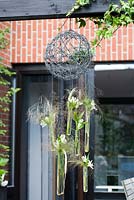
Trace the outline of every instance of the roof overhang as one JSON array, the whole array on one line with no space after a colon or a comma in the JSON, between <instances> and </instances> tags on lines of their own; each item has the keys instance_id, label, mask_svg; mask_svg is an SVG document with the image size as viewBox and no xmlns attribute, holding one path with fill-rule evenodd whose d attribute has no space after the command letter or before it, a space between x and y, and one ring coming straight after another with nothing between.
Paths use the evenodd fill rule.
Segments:
<instances>
[{"instance_id":1,"label":"roof overhang","mask_svg":"<svg viewBox=\"0 0 134 200\"><path fill-rule=\"evenodd\" d=\"M0 21L4 21L9 20L7 21L14 20L22 20L27 19L25 20L34 19L43 19L62 18L66 17L67 12L72 8L75 2L75 0L27 0L0 0ZM103 14L107 9L111 1L107 0L95 0L97 1L92 0L94 1L89 5L83 8L82 8L74 14L73 13L72 17L83 17L98 16L103 15ZM112 0L113 3L119 3L119 0Z\"/></svg>"}]
</instances>

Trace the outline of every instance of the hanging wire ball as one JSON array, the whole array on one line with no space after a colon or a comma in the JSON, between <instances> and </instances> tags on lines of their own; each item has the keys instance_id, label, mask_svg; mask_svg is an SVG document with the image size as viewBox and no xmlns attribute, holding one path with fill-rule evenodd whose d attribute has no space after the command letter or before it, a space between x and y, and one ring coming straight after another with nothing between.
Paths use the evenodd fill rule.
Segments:
<instances>
[{"instance_id":1,"label":"hanging wire ball","mask_svg":"<svg viewBox=\"0 0 134 200\"><path fill-rule=\"evenodd\" d=\"M78 78L81 74L85 73L88 69L90 69L92 65L91 64L92 54L91 52L89 43L85 36L81 35L76 32L72 30L69 30L64 32L57 35L52 41L52 42L47 45L45 57L45 63L47 68L50 72L53 75L59 78L66 80L74 79Z\"/></svg>"}]
</instances>

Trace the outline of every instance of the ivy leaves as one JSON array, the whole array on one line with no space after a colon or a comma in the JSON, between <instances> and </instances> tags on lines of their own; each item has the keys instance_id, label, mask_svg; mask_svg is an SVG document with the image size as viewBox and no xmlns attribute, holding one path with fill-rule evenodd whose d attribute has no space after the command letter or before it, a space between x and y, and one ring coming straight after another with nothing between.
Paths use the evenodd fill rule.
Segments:
<instances>
[{"instance_id":1,"label":"ivy leaves","mask_svg":"<svg viewBox=\"0 0 134 200\"><path fill-rule=\"evenodd\" d=\"M6 30L0 30L0 49L4 49L8 44L8 41L5 37L8 32L9 34L9 29L4 29Z\"/></svg>"},{"instance_id":2,"label":"ivy leaves","mask_svg":"<svg viewBox=\"0 0 134 200\"><path fill-rule=\"evenodd\" d=\"M11 101L11 96L15 93L19 91L19 89L11 88L10 81L10 77L14 75L15 73L9 70L7 67L0 64L0 84L1 88L0 103L1 116L0 121L0 135L5 135L7 132L7 127L6 129L7 124L4 123L4 119L2 118L2 114L7 114L7 113L9 110L9 105ZM5 169L5 167L9 161L8 156L9 147L5 145L2 143L0 143L0 186L6 186L8 183L8 181L4 181L4 177L7 172ZM5 49L9 43L7 38L5 34L9 33L9 29L3 29L5 30L0 30L0 50ZM1 56L0 58L0 62L2 60Z\"/></svg>"},{"instance_id":3,"label":"ivy leaves","mask_svg":"<svg viewBox=\"0 0 134 200\"><path fill-rule=\"evenodd\" d=\"M134 22L134 6L133 8L134 1L130 0L127 1L129 2L125 2L121 0L120 1L120 6L115 4L111 4L106 12L105 12L103 17L102 18L98 17L94 18L90 18L97 26L98 30L96 32L96 38L91 42L93 47L95 47L99 46L102 39L111 38L114 33L118 29L122 26L128 26L129 24Z\"/></svg>"},{"instance_id":4,"label":"ivy leaves","mask_svg":"<svg viewBox=\"0 0 134 200\"><path fill-rule=\"evenodd\" d=\"M97 27L96 36L94 40L92 41L91 42L93 48L94 48L100 45L100 43L102 40L103 39L112 37L112 36L116 30L122 26L127 26L132 23L134 23L134 0L129 0L126 2L122 0L120 0L120 5L115 4L111 3L109 6L108 10L105 12L103 16L96 17L92 17L87 19L81 18L76 18L76 22L79 26L79 28L87 26L86 25L86 21L89 20L93 21L94 23ZM74 12L80 8L91 3L91 0L76 0L76 1L73 8L68 12L67 16L70 16Z\"/></svg>"},{"instance_id":5,"label":"ivy leaves","mask_svg":"<svg viewBox=\"0 0 134 200\"><path fill-rule=\"evenodd\" d=\"M86 22L85 19L80 18L76 18L76 23L80 24L79 25L79 28L84 27L86 26Z\"/></svg>"},{"instance_id":6,"label":"ivy leaves","mask_svg":"<svg viewBox=\"0 0 134 200\"><path fill-rule=\"evenodd\" d=\"M70 11L68 12L66 16L68 17L72 15L73 13L79 9L84 6L89 5L91 0L76 0L75 4L74 5Z\"/></svg>"},{"instance_id":7,"label":"ivy leaves","mask_svg":"<svg viewBox=\"0 0 134 200\"><path fill-rule=\"evenodd\" d=\"M95 47L99 45L102 39L108 38L112 37L112 36L116 30L122 26L128 26L129 24L134 22L134 17L133 19L134 13L134 6L133 8L134 1L130 0L127 1L129 2L125 2L121 0L120 1L120 6L115 4L111 4L106 12L105 12L103 17L101 18L90 18L90 20L91 20L98 26L98 30L96 32L96 37L94 41L92 42L92 46L96 46Z\"/></svg>"}]
</instances>

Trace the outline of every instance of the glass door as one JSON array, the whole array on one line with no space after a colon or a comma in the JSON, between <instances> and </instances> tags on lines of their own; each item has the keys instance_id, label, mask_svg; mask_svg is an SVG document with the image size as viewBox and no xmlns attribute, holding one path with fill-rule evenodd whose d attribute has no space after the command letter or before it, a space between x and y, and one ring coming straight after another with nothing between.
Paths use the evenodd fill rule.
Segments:
<instances>
[{"instance_id":1,"label":"glass door","mask_svg":"<svg viewBox=\"0 0 134 200\"><path fill-rule=\"evenodd\" d=\"M58 82L51 77L53 76L47 75L34 75L30 76L23 76L22 91L23 95L22 96L22 102L21 125L21 160L22 164L21 173L21 199L32 200L42 200L46 199L48 200L55 199L55 171L54 164L55 160L53 155L50 149L49 132L47 127L42 128L37 122L29 119L27 114L29 107L37 103L41 97L47 98L52 104L53 98L53 93L58 94Z\"/></svg>"},{"instance_id":2,"label":"glass door","mask_svg":"<svg viewBox=\"0 0 134 200\"><path fill-rule=\"evenodd\" d=\"M60 107L58 116L57 131L57 135L62 133L62 131L64 128L64 105L65 101L64 97L66 97L67 89L71 89L77 86L77 81L66 81L55 79L51 75L47 74L40 75L36 74L37 75L22 75L22 88L21 93L22 91L21 104L21 131L19 140L20 142L20 200L62 200L67 197L58 197L56 194L56 173L55 154L51 152L50 145L50 141L49 132L47 127L42 128L39 124L31 120L28 120L27 112L30 107L38 102L40 97L47 98L53 105L55 101L59 103ZM74 181L72 186L71 184L71 191L69 194L72 200L76 199L75 198L75 183ZM73 173L69 179L74 176L74 171ZM66 189L67 195L68 197L68 189Z\"/></svg>"}]
</instances>

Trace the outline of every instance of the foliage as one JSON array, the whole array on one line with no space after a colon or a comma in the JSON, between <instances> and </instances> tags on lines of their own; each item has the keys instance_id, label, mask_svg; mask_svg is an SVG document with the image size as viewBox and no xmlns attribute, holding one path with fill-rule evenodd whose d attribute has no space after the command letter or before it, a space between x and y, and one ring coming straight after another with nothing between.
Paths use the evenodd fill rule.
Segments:
<instances>
[{"instance_id":1,"label":"foliage","mask_svg":"<svg viewBox=\"0 0 134 200\"><path fill-rule=\"evenodd\" d=\"M132 0L128 0L127 2L122 0L120 0L120 4L119 5L112 3L109 5L108 9L104 14L103 16L93 17L89 18L89 20L93 21L97 28L96 35L95 39L90 43L92 43L92 47L96 47L99 46L102 39L109 38L113 35L116 30L122 26L127 26L132 23L134 23L134 1ZM74 6L72 9L72 13L71 11L66 15L69 16L78 9L81 7L86 5L89 4L87 0L85 4L82 4L84 5L78 3L77 0L76 1L76 5L78 4L79 6ZM86 20L88 19L80 18L76 18L76 23L80 24L79 25L79 27L85 27L86 25ZM69 14L70 12L70 15Z\"/></svg>"},{"instance_id":2,"label":"foliage","mask_svg":"<svg viewBox=\"0 0 134 200\"><path fill-rule=\"evenodd\" d=\"M8 29L0 30L0 49L4 49L7 45L8 44L8 40L6 39L5 38L7 33L9 33L9 29L7 28Z\"/></svg>"},{"instance_id":3,"label":"foliage","mask_svg":"<svg viewBox=\"0 0 134 200\"><path fill-rule=\"evenodd\" d=\"M91 0L76 0L76 1L73 7L72 8L67 14L68 17L74 13L74 12L82 7L87 5L91 3Z\"/></svg>"},{"instance_id":4,"label":"foliage","mask_svg":"<svg viewBox=\"0 0 134 200\"><path fill-rule=\"evenodd\" d=\"M20 89L15 89L11 87L9 78L15 74L15 73L10 71L8 68L1 64L0 65L0 85L2 92L0 95L0 112L3 113L7 113L9 110L9 105L11 102L11 97L14 93L18 91ZM0 185L5 187L8 182L4 180L5 174L8 172L5 170L5 166L7 165L9 159L8 158L9 147L3 144L0 144ZM8 41L6 38L6 34L10 31L7 29L3 30L0 30L0 49L4 49L8 43ZM0 135L5 135L7 132L6 128L6 124L4 123L4 119L0 118ZM3 59L1 58L0 58L1 61Z\"/></svg>"}]
</instances>

